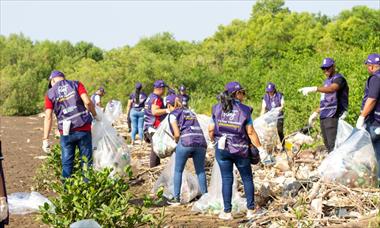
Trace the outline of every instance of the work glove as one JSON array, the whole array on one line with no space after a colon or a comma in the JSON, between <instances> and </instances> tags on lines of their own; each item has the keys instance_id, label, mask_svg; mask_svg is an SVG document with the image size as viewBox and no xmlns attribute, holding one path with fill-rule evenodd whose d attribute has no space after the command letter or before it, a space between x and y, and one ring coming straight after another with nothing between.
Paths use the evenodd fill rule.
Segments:
<instances>
[{"instance_id":1,"label":"work glove","mask_svg":"<svg viewBox=\"0 0 380 228\"><path fill-rule=\"evenodd\" d=\"M6 219L8 215L8 205L6 201L6 197L0 197L0 221L2 221Z\"/></svg>"},{"instance_id":2,"label":"work glove","mask_svg":"<svg viewBox=\"0 0 380 228\"><path fill-rule=\"evenodd\" d=\"M101 121L101 119L100 115L96 114L98 115L94 116L95 120L97 121Z\"/></svg>"},{"instance_id":3,"label":"work glove","mask_svg":"<svg viewBox=\"0 0 380 228\"><path fill-rule=\"evenodd\" d=\"M342 120L346 120L344 119L348 116L348 112L346 111L344 111L342 115L341 115L339 119Z\"/></svg>"},{"instance_id":4,"label":"work glove","mask_svg":"<svg viewBox=\"0 0 380 228\"><path fill-rule=\"evenodd\" d=\"M274 160L272 156L268 154L266 150L262 147L260 147L256 149L260 150L259 151L260 161L261 159L262 164L268 166L274 164Z\"/></svg>"},{"instance_id":5,"label":"work glove","mask_svg":"<svg viewBox=\"0 0 380 228\"><path fill-rule=\"evenodd\" d=\"M44 139L42 142L42 149L45 153L49 153L50 151L50 144L48 139Z\"/></svg>"},{"instance_id":6,"label":"work glove","mask_svg":"<svg viewBox=\"0 0 380 228\"><path fill-rule=\"evenodd\" d=\"M314 92L317 92L317 87L304 87L298 90L298 92L301 92L305 97L306 95L307 97L308 93Z\"/></svg>"},{"instance_id":7,"label":"work glove","mask_svg":"<svg viewBox=\"0 0 380 228\"><path fill-rule=\"evenodd\" d=\"M365 117L361 116L359 116L358 120L357 118L356 128L361 129L365 129Z\"/></svg>"},{"instance_id":8,"label":"work glove","mask_svg":"<svg viewBox=\"0 0 380 228\"><path fill-rule=\"evenodd\" d=\"M308 120L308 125L309 127L313 126L313 125L315 121L319 115L319 113L315 112L313 112L310 116Z\"/></svg>"}]
</instances>

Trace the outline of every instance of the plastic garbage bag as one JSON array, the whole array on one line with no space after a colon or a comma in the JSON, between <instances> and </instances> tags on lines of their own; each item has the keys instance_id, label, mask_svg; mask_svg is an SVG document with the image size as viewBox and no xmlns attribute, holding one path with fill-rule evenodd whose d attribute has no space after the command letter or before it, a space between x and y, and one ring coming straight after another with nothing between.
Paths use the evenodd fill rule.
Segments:
<instances>
[{"instance_id":1,"label":"plastic garbage bag","mask_svg":"<svg viewBox=\"0 0 380 228\"><path fill-rule=\"evenodd\" d=\"M336 149L329 154L322 162L318 169L318 171L323 181L340 183L350 187L361 187L376 186L377 180L377 163L374 150L369 133L367 131L363 130L354 129L351 135Z\"/></svg>"},{"instance_id":2,"label":"plastic garbage bag","mask_svg":"<svg viewBox=\"0 0 380 228\"><path fill-rule=\"evenodd\" d=\"M339 118L337 132L336 138L335 145L334 149L336 149L341 146L346 139L350 136L353 130L353 127L345 121L340 119Z\"/></svg>"},{"instance_id":3,"label":"plastic garbage bag","mask_svg":"<svg viewBox=\"0 0 380 228\"><path fill-rule=\"evenodd\" d=\"M287 142L298 145L308 144L308 145L312 144L314 140L313 139L311 136L303 134L304 133L299 132L290 137L285 141L289 141Z\"/></svg>"},{"instance_id":4,"label":"plastic garbage bag","mask_svg":"<svg viewBox=\"0 0 380 228\"><path fill-rule=\"evenodd\" d=\"M167 165L155 183L151 192L156 193L160 187L164 188L163 196L171 200L174 196L174 180L175 158L175 152L171 157ZM199 184L196 176L190 172L185 169L182 175L182 179L181 192L180 197L181 203L188 203L193 199L200 194Z\"/></svg>"},{"instance_id":5,"label":"plastic garbage bag","mask_svg":"<svg viewBox=\"0 0 380 228\"><path fill-rule=\"evenodd\" d=\"M171 156L173 152L174 152L177 145L171 132L169 124L169 119L168 121L169 116L167 116L160 124L153 136L152 138L153 144L153 150L156 154L158 157L163 158Z\"/></svg>"},{"instance_id":6,"label":"plastic garbage bag","mask_svg":"<svg viewBox=\"0 0 380 228\"><path fill-rule=\"evenodd\" d=\"M266 150L270 153L275 151L276 147L279 142L279 138L277 130L277 121L279 117L280 113L280 109L279 108L275 108L254 120L253 124L254 128L258 135L261 143Z\"/></svg>"},{"instance_id":7,"label":"plastic garbage bag","mask_svg":"<svg viewBox=\"0 0 380 228\"><path fill-rule=\"evenodd\" d=\"M124 173L124 167L130 164L130 151L127 145L122 137L120 137L110 121L111 117L106 116L111 114L99 112L98 108L96 108L97 114L101 116L101 121L94 121L92 128L93 159L93 164L95 169L99 170L103 169L107 167L113 169L121 174Z\"/></svg>"},{"instance_id":8,"label":"plastic garbage bag","mask_svg":"<svg viewBox=\"0 0 380 228\"><path fill-rule=\"evenodd\" d=\"M104 112L106 117L112 123L117 119L119 118L122 113L122 105L120 101L116 100L112 100L107 103L107 104Z\"/></svg>"},{"instance_id":9,"label":"plastic garbage bag","mask_svg":"<svg viewBox=\"0 0 380 228\"><path fill-rule=\"evenodd\" d=\"M196 114L197 119L199 123L204 135L208 146L211 147L211 141L208 132L208 127L210 123L211 119L212 118L208 116L203 114Z\"/></svg>"},{"instance_id":10,"label":"plastic garbage bag","mask_svg":"<svg viewBox=\"0 0 380 228\"><path fill-rule=\"evenodd\" d=\"M81 220L71 224L70 227L71 228L101 228L101 227L95 220L91 219L84 219L86 220Z\"/></svg>"},{"instance_id":11,"label":"plastic garbage bag","mask_svg":"<svg viewBox=\"0 0 380 228\"><path fill-rule=\"evenodd\" d=\"M192 211L204 213L219 214L224 208L222 192L222 179L220 169L218 164L215 159L212 171L210 185L208 189L208 193L204 194L199 200L195 202L192 208ZM234 177L232 197L232 211L238 213L246 210L246 199L241 197L237 189L237 181L236 174L234 171Z\"/></svg>"},{"instance_id":12,"label":"plastic garbage bag","mask_svg":"<svg viewBox=\"0 0 380 228\"><path fill-rule=\"evenodd\" d=\"M13 194L8 195L8 202L9 210L10 214L21 215L30 213L37 212L39 211L39 207L44 205L46 203L52 205L51 201L47 198L40 194L40 193L32 191L31 193L23 192L11 193Z\"/></svg>"}]
</instances>

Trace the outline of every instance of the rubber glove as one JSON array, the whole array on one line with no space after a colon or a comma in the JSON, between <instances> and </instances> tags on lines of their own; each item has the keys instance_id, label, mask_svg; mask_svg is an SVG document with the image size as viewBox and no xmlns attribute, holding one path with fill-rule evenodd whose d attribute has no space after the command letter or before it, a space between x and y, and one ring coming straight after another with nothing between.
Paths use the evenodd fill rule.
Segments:
<instances>
[{"instance_id":1,"label":"rubber glove","mask_svg":"<svg viewBox=\"0 0 380 228\"><path fill-rule=\"evenodd\" d=\"M313 126L313 125L315 121L319 115L319 113L315 112L313 112L310 116L308 120L308 124L309 126Z\"/></svg>"},{"instance_id":2,"label":"rubber glove","mask_svg":"<svg viewBox=\"0 0 380 228\"><path fill-rule=\"evenodd\" d=\"M301 92L305 97L306 95L307 97L308 93L314 92L317 92L317 87L304 87L298 90L298 92Z\"/></svg>"},{"instance_id":3,"label":"rubber glove","mask_svg":"<svg viewBox=\"0 0 380 228\"><path fill-rule=\"evenodd\" d=\"M49 153L50 151L50 144L48 139L44 139L42 142L42 149L45 153Z\"/></svg>"},{"instance_id":4,"label":"rubber glove","mask_svg":"<svg viewBox=\"0 0 380 228\"><path fill-rule=\"evenodd\" d=\"M357 118L356 128L360 129L364 129L365 127L365 117L361 116L359 116L358 120Z\"/></svg>"}]
</instances>

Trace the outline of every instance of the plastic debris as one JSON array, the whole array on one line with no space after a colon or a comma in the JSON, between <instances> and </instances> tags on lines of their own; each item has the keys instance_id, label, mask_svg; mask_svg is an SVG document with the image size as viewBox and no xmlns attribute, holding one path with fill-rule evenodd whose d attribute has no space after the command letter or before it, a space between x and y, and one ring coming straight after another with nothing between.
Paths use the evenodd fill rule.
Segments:
<instances>
[{"instance_id":1,"label":"plastic debris","mask_svg":"<svg viewBox=\"0 0 380 228\"><path fill-rule=\"evenodd\" d=\"M50 200L45 197L39 193L37 192L32 191L31 193L23 192L11 193L13 194L8 195L8 200L9 210L10 214L20 215L37 212L39 211L39 207L44 205L46 203L52 205Z\"/></svg>"}]
</instances>

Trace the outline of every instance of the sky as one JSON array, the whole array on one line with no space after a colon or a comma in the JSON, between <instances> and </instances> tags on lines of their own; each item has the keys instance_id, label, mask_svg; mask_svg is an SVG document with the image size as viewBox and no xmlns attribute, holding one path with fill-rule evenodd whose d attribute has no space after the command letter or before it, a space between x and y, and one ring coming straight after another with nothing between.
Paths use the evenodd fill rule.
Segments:
<instances>
[{"instance_id":1,"label":"sky","mask_svg":"<svg viewBox=\"0 0 380 228\"><path fill-rule=\"evenodd\" d=\"M218 1L214 0L210 1L191 0L177 1L172 0L166 1L155 0L151 1L124 1L120 0L116 1L77 1L71 0L61 1L53 0L49 1L45 0L36 1L30 0L23 1L15 0L0 0L0 34L7 35L14 33L22 33L33 40L68 40L75 43L82 40L89 42L105 50L135 44L143 37L148 37L161 32L171 32L177 40L200 41L212 35L216 32L219 25L227 25L234 19L248 20L255 1ZM315 0L293 0L284 2L290 10L300 12L305 11L315 13L319 12L331 16L337 15L343 10L350 9L356 5L365 5L371 8L380 9L380 0L345 0Z\"/></svg>"}]
</instances>

